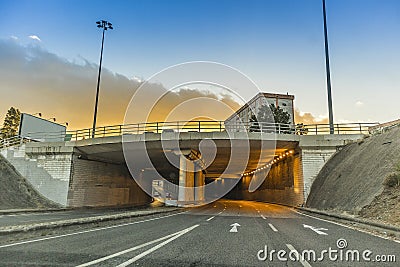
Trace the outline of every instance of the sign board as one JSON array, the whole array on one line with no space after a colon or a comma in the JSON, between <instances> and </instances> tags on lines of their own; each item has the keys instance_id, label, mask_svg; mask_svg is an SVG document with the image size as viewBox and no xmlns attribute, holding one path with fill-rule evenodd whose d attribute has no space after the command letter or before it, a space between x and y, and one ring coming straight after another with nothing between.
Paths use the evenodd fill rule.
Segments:
<instances>
[{"instance_id":1,"label":"sign board","mask_svg":"<svg viewBox=\"0 0 400 267\"><path fill-rule=\"evenodd\" d=\"M19 128L19 136L21 137L30 139L38 141L57 142L65 140L66 130L66 126L37 117L26 113L22 113Z\"/></svg>"}]
</instances>

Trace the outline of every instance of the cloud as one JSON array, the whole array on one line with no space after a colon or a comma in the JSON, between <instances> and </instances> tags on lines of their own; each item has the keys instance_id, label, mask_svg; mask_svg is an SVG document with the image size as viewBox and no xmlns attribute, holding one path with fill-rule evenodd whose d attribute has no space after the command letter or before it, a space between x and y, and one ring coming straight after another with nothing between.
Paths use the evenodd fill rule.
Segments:
<instances>
[{"instance_id":1,"label":"cloud","mask_svg":"<svg viewBox=\"0 0 400 267\"><path fill-rule=\"evenodd\" d=\"M11 38L11 39L15 41L19 40L17 39L19 38L13 35L9 37Z\"/></svg>"},{"instance_id":2,"label":"cloud","mask_svg":"<svg viewBox=\"0 0 400 267\"><path fill-rule=\"evenodd\" d=\"M69 122L69 128L75 129L90 128L92 124L98 65L85 60L71 62L39 46L33 45L23 45L10 39L6 40L0 39L0 118L1 122L7 110L12 106L19 108L22 112L31 113L41 112L44 118L56 117L58 122ZM103 67L102 72L99 100L97 126L123 123L126 109L131 98L141 83L137 77L130 79L123 75L111 71ZM192 98L201 97L213 98L223 102L232 107L233 111L240 106L229 96L213 94L193 89L170 92L167 97L156 106L152 115L151 120L162 120L171 108L178 103ZM148 94L154 94L164 89L160 84L150 84ZM230 115L225 109L219 113L219 119L223 120ZM192 108L201 112L202 107L194 106ZM142 106L137 106L137 113L142 112ZM180 117L173 118L185 120L185 114Z\"/></svg>"},{"instance_id":3,"label":"cloud","mask_svg":"<svg viewBox=\"0 0 400 267\"><path fill-rule=\"evenodd\" d=\"M295 114L294 119L295 117L295 123L314 124L325 124L329 123L329 120L327 116L320 116L316 117L312 114L308 112L302 112L298 109L295 109Z\"/></svg>"},{"instance_id":4,"label":"cloud","mask_svg":"<svg viewBox=\"0 0 400 267\"><path fill-rule=\"evenodd\" d=\"M360 101L357 101L355 104L356 107L360 107L364 106L364 103Z\"/></svg>"},{"instance_id":5,"label":"cloud","mask_svg":"<svg viewBox=\"0 0 400 267\"><path fill-rule=\"evenodd\" d=\"M29 38L33 40L35 40L41 42L41 39L36 35L30 35Z\"/></svg>"}]
</instances>

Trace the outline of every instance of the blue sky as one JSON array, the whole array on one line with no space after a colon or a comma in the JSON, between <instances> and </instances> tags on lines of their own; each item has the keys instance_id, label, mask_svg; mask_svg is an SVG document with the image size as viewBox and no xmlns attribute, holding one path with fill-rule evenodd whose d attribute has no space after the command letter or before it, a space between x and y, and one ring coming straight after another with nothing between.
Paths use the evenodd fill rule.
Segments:
<instances>
[{"instance_id":1,"label":"blue sky","mask_svg":"<svg viewBox=\"0 0 400 267\"><path fill-rule=\"evenodd\" d=\"M36 45L47 51L67 60L79 64L85 60L97 64L99 57L101 31L96 28L95 21L101 19L109 20L115 26L114 30L106 33L104 60L104 68L131 78L135 76L145 78L171 65L194 60L208 60L223 63L239 69L253 79L263 91L296 94L296 108L303 112L311 112L315 117L327 116L321 0L207 1L165 1L161 0L133 1L92 1L0 0L0 40L17 36L20 46ZM400 42L400 0L327 0L329 37L330 43L333 94L335 121L387 121L399 118L398 100L400 96L400 53L398 49ZM7 94L8 88L0 87L0 95ZM248 99L252 96L243 90L242 96ZM27 37L36 35L40 41ZM19 103L7 103L9 107Z\"/></svg>"}]
</instances>

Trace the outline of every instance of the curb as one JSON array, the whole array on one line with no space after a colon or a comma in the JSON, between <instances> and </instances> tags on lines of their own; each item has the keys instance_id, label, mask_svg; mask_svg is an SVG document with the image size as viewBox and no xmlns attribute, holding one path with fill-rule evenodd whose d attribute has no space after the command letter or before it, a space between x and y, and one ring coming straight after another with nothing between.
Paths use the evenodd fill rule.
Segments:
<instances>
[{"instance_id":1,"label":"curb","mask_svg":"<svg viewBox=\"0 0 400 267\"><path fill-rule=\"evenodd\" d=\"M43 223L39 223L28 225L17 225L4 227L0 227L0 235L3 235L17 233L32 231L47 229L51 229L68 226L75 225L80 225L98 222L110 221L142 216L159 214L181 210L184 210L181 208L170 208L172 209L153 211L139 211L124 213L102 216L90 217L75 219L66 220L50 222Z\"/></svg>"},{"instance_id":2,"label":"curb","mask_svg":"<svg viewBox=\"0 0 400 267\"><path fill-rule=\"evenodd\" d=\"M349 216L324 211L307 208L301 207L292 207L297 210L316 214L330 217L335 218L342 220L363 224L376 227L381 228L388 230L400 232L400 227L398 227L377 222L365 219L356 218Z\"/></svg>"}]
</instances>

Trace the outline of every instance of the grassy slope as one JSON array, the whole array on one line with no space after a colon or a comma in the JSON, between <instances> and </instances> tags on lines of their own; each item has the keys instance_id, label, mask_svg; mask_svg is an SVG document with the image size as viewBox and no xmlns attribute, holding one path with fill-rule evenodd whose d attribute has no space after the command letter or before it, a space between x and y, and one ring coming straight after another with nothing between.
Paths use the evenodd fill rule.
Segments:
<instances>
[{"instance_id":1,"label":"grassy slope","mask_svg":"<svg viewBox=\"0 0 400 267\"><path fill-rule=\"evenodd\" d=\"M400 162L400 127L397 127L387 132L367 138L362 142L351 144L346 146L329 160L317 177L312 187L310 195L307 201L307 206L313 208L329 210L344 211L355 214L359 214L364 217L380 220L392 224L400 224L399 203L400 197L400 186L388 187L384 185L387 178L396 171L396 167Z\"/></svg>"}]
</instances>

